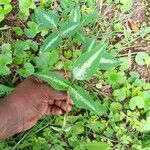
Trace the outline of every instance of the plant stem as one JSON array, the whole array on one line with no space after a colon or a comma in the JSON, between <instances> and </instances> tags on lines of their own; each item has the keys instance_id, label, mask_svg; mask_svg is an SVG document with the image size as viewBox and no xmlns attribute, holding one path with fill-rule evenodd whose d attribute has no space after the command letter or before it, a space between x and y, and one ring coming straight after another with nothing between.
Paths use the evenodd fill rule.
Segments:
<instances>
[{"instance_id":1,"label":"plant stem","mask_svg":"<svg viewBox=\"0 0 150 150\"><path fill-rule=\"evenodd\" d=\"M88 86L99 94L103 96L104 97L108 98L113 101L114 99L102 92L96 88L94 87L86 81L83 82L87 85L88 85Z\"/></svg>"}]
</instances>

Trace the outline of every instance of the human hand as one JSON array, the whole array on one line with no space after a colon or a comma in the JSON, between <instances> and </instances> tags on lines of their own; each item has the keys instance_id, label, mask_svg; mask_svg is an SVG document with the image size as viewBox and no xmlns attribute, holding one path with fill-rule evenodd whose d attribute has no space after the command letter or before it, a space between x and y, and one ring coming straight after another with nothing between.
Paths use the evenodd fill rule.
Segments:
<instances>
[{"instance_id":1,"label":"human hand","mask_svg":"<svg viewBox=\"0 0 150 150\"><path fill-rule=\"evenodd\" d=\"M44 115L51 115L49 114L56 115L60 115L71 110L72 101L69 99L66 92L62 92L58 91L55 90L44 82L35 77L31 76L23 81L16 89L11 95L6 98L6 101L10 109L11 113L11 122L9 122L11 128L9 134L8 132L6 137L7 137L11 136L17 133L28 130L29 129L35 125L38 120L39 119ZM58 72L62 74L64 73L62 72Z\"/></svg>"}]
</instances>

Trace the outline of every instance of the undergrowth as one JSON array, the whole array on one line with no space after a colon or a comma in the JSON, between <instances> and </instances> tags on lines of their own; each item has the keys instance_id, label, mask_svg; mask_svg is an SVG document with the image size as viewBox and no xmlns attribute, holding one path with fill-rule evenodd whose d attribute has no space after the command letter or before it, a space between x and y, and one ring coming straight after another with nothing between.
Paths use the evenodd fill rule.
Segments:
<instances>
[{"instance_id":1,"label":"undergrowth","mask_svg":"<svg viewBox=\"0 0 150 150\"><path fill-rule=\"evenodd\" d=\"M107 149L122 150L147 150L150 148L149 135L150 127L150 83L141 77L139 73L131 68L131 64L135 63L141 66L150 66L150 57L149 52L143 51L131 51L138 46L136 41L141 40L150 41L150 27L144 21L140 26L131 21L128 22L127 17L132 12L133 0L109 0L105 1L101 0L96 1L92 0L59 0L61 1L45 0L37 1L31 0L9 1L0 0L0 41L1 45L0 50L0 97L5 96L14 90L14 89L21 81L31 75L35 75L46 81L53 87L58 90L64 90L68 91L68 95L72 98L75 104L71 113L58 117L52 116L44 117L29 131L14 136L0 143L0 149L5 150L25 149L38 150L78 150L103 150ZM73 73L71 79L66 79L53 72L51 72L56 69Z\"/></svg>"}]
</instances>

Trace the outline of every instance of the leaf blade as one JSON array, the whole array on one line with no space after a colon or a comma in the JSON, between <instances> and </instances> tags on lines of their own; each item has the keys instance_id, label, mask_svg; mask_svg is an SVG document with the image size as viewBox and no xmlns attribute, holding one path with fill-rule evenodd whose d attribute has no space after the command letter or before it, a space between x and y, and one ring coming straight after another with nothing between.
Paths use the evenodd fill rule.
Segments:
<instances>
[{"instance_id":1,"label":"leaf blade","mask_svg":"<svg viewBox=\"0 0 150 150\"><path fill-rule=\"evenodd\" d=\"M92 39L88 39L84 45L84 51L91 51L96 45L96 40L98 39L94 38Z\"/></svg>"},{"instance_id":2,"label":"leaf blade","mask_svg":"<svg viewBox=\"0 0 150 150\"><path fill-rule=\"evenodd\" d=\"M63 27L62 28L60 31L61 31L61 36L65 38L72 36L76 33L77 33L78 29L79 29L79 25L81 25L77 22L71 22L67 24Z\"/></svg>"},{"instance_id":3,"label":"leaf blade","mask_svg":"<svg viewBox=\"0 0 150 150\"><path fill-rule=\"evenodd\" d=\"M80 108L87 109L91 111L96 113L97 112L96 110L95 103L91 96L82 88L76 85L75 85L71 87L69 87L68 92L69 97L73 100L77 107L78 106Z\"/></svg>"},{"instance_id":4,"label":"leaf blade","mask_svg":"<svg viewBox=\"0 0 150 150\"><path fill-rule=\"evenodd\" d=\"M73 68L73 75L74 79L81 80L89 79L96 71L97 67L98 69L99 64L99 60L103 51L106 49L107 45L108 44L104 44L97 46L94 50L88 51L80 56L76 61Z\"/></svg>"},{"instance_id":5,"label":"leaf blade","mask_svg":"<svg viewBox=\"0 0 150 150\"><path fill-rule=\"evenodd\" d=\"M110 54L108 53L104 53L100 59L100 66L99 64L100 69L107 70L117 67L120 63L121 65L121 61L120 61L116 58Z\"/></svg>"},{"instance_id":6,"label":"leaf blade","mask_svg":"<svg viewBox=\"0 0 150 150\"><path fill-rule=\"evenodd\" d=\"M55 89L61 91L65 91L69 88L70 84L70 82L62 76L57 73L53 72L42 72L38 73L35 73L34 75L39 78L43 80L44 81L45 81Z\"/></svg>"},{"instance_id":7,"label":"leaf blade","mask_svg":"<svg viewBox=\"0 0 150 150\"><path fill-rule=\"evenodd\" d=\"M61 40L60 35L55 32L51 34L47 37L40 50L42 52L50 51L58 47L58 46L61 42Z\"/></svg>"},{"instance_id":8,"label":"leaf blade","mask_svg":"<svg viewBox=\"0 0 150 150\"><path fill-rule=\"evenodd\" d=\"M57 28L57 27L59 20L57 16L52 12L50 11L46 11L40 8L37 8L35 11L35 16L38 24L43 27L48 28Z\"/></svg>"},{"instance_id":9,"label":"leaf blade","mask_svg":"<svg viewBox=\"0 0 150 150\"><path fill-rule=\"evenodd\" d=\"M80 10L78 5L71 11L70 16L70 21L73 22L80 22L81 16Z\"/></svg>"}]
</instances>

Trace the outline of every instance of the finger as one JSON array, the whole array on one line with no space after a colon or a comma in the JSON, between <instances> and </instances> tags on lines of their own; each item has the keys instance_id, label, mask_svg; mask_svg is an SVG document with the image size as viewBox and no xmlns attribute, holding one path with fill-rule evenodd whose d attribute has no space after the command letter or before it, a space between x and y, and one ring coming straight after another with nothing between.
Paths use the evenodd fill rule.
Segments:
<instances>
[{"instance_id":1,"label":"finger","mask_svg":"<svg viewBox=\"0 0 150 150\"><path fill-rule=\"evenodd\" d=\"M53 88L49 88L49 97L52 99L58 100L62 100L67 99L67 92L63 92L54 90Z\"/></svg>"},{"instance_id":2,"label":"finger","mask_svg":"<svg viewBox=\"0 0 150 150\"><path fill-rule=\"evenodd\" d=\"M68 97L67 103L71 105L73 105L75 103L69 98Z\"/></svg>"},{"instance_id":3,"label":"finger","mask_svg":"<svg viewBox=\"0 0 150 150\"><path fill-rule=\"evenodd\" d=\"M59 115L63 114L63 111L61 110L62 109L56 106L51 106L51 114L55 115Z\"/></svg>"},{"instance_id":4,"label":"finger","mask_svg":"<svg viewBox=\"0 0 150 150\"><path fill-rule=\"evenodd\" d=\"M54 105L54 101L55 103L54 99L50 99L48 103L50 104L48 105Z\"/></svg>"},{"instance_id":5,"label":"finger","mask_svg":"<svg viewBox=\"0 0 150 150\"><path fill-rule=\"evenodd\" d=\"M71 106L65 101L55 101L55 105L59 107L64 111L67 112L71 111Z\"/></svg>"},{"instance_id":6,"label":"finger","mask_svg":"<svg viewBox=\"0 0 150 150\"><path fill-rule=\"evenodd\" d=\"M50 115L52 110L52 106L50 104L47 110L46 109L45 115Z\"/></svg>"}]
</instances>

